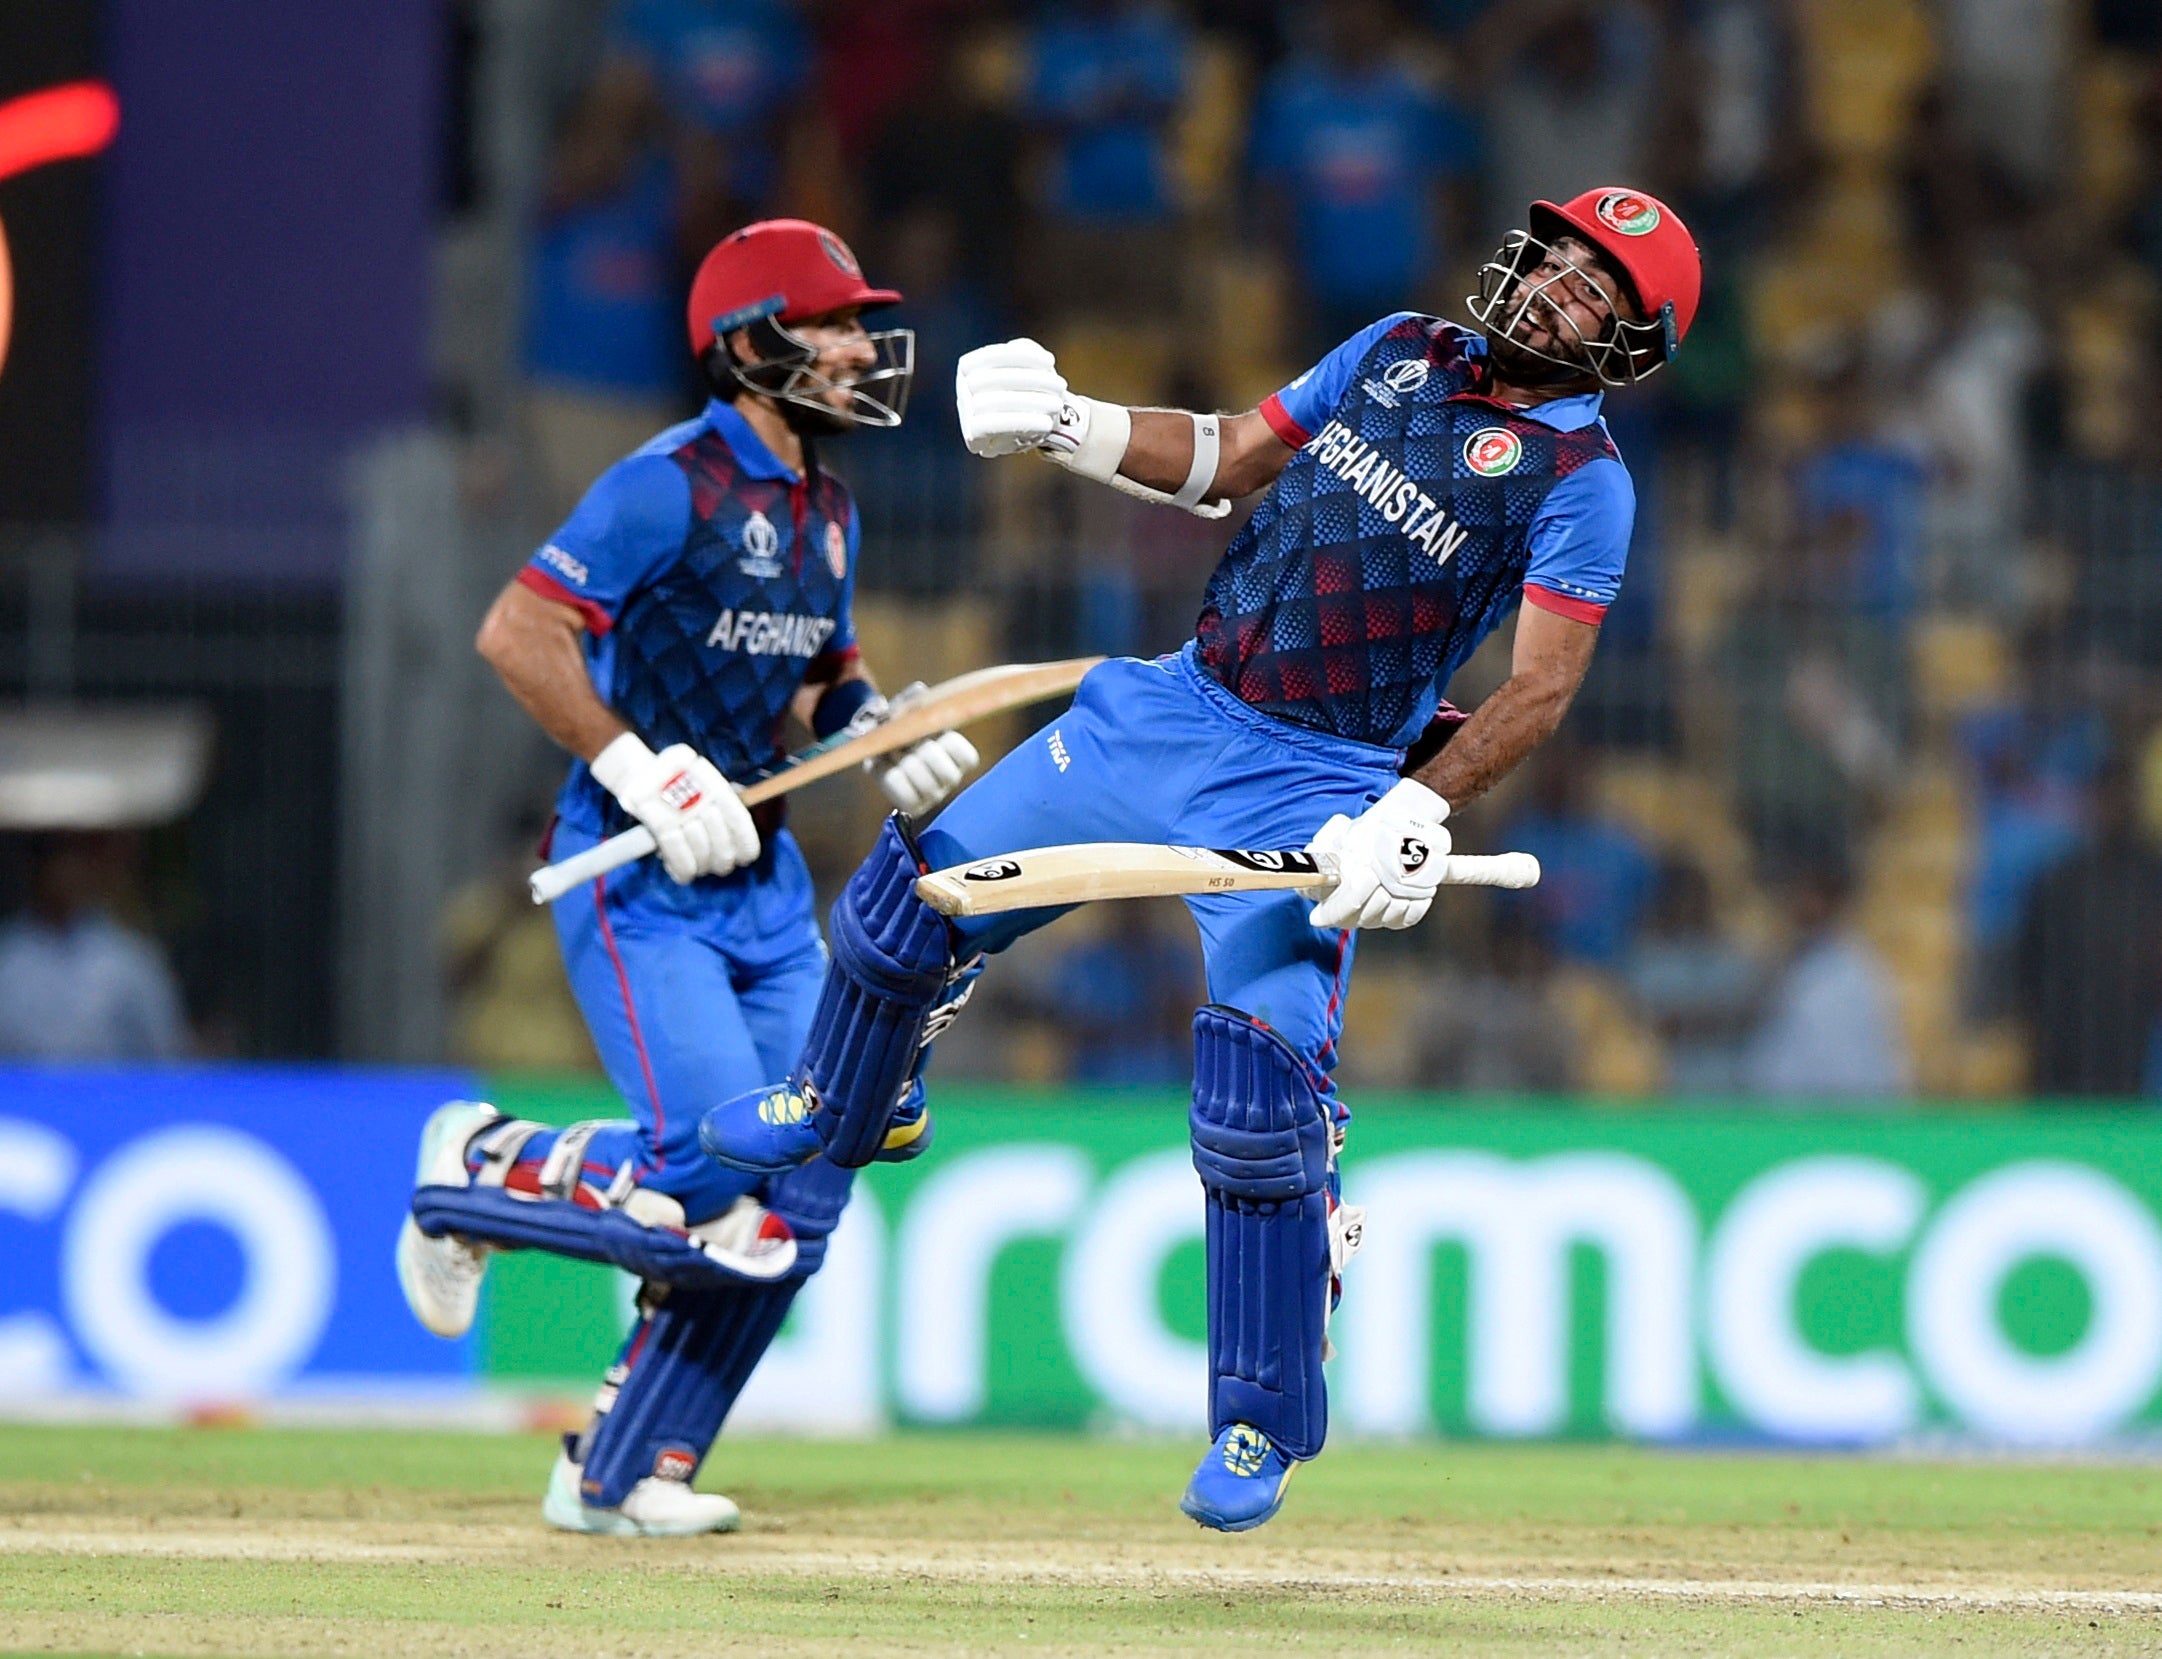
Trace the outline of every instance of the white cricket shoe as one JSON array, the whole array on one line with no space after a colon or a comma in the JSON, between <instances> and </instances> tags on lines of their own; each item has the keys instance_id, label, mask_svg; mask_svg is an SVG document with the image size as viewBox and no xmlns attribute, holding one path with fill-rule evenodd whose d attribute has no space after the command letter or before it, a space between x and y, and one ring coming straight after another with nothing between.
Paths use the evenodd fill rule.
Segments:
<instances>
[{"instance_id":1,"label":"white cricket shoe","mask_svg":"<svg viewBox=\"0 0 2162 1659\"><path fill-rule=\"evenodd\" d=\"M434 1239L423 1233L409 1213L400 1232L396 1255L398 1277L407 1302L417 1320L432 1333L449 1339L463 1336L473 1323L489 1248L449 1234ZM452 1101L434 1110L422 1130L415 1186L441 1185L464 1186L471 1180L463 1156L472 1135L502 1115L486 1103Z\"/></svg>"},{"instance_id":2,"label":"white cricket shoe","mask_svg":"<svg viewBox=\"0 0 2162 1659\"><path fill-rule=\"evenodd\" d=\"M560 1530L591 1535L635 1537L677 1537L736 1531L740 1525L740 1509L730 1498L716 1494L695 1492L684 1482L649 1477L637 1482L618 1509L597 1508L584 1503L579 1493L580 1469L565 1452L558 1454L542 1509L545 1522Z\"/></svg>"}]
</instances>

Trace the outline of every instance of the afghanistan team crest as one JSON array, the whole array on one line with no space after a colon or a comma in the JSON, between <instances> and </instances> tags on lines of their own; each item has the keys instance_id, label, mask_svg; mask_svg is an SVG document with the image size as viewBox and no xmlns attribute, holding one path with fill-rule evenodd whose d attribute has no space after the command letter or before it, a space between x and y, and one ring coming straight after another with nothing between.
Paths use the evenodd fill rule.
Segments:
<instances>
[{"instance_id":1,"label":"afghanistan team crest","mask_svg":"<svg viewBox=\"0 0 2162 1659\"><path fill-rule=\"evenodd\" d=\"M1661 216L1658 206L1647 198L1634 192L1616 190L1603 194L1595 205L1594 213L1602 223L1620 234L1634 237L1649 234L1660 224Z\"/></svg>"},{"instance_id":2,"label":"afghanistan team crest","mask_svg":"<svg viewBox=\"0 0 2162 1659\"><path fill-rule=\"evenodd\" d=\"M821 247L831 262L846 275L859 281L862 277L861 269L852 252L838 237L828 231L820 230L818 236Z\"/></svg>"},{"instance_id":3,"label":"afghanistan team crest","mask_svg":"<svg viewBox=\"0 0 2162 1659\"><path fill-rule=\"evenodd\" d=\"M839 523L829 520L825 532L825 552L829 567L836 580L844 580L847 573L847 545L845 532Z\"/></svg>"},{"instance_id":4,"label":"afghanistan team crest","mask_svg":"<svg viewBox=\"0 0 2162 1659\"><path fill-rule=\"evenodd\" d=\"M1472 472L1483 477L1499 477L1511 472L1523 457L1523 444L1516 434L1503 427L1488 427L1475 432L1466 439L1463 452L1465 462Z\"/></svg>"}]
</instances>

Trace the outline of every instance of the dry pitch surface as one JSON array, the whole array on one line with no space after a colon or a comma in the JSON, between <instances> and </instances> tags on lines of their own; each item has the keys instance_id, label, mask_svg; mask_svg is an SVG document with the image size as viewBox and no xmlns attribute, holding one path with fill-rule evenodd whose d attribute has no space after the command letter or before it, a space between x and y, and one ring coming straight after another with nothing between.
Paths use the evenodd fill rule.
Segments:
<instances>
[{"instance_id":1,"label":"dry pitch surface","mask_svg":"<svg viewBox=\"0 0 2162 1659\"><path fill-rule=\"evenodd\" d=\"M1445 1652L1462 1655L2162 1653L2162 1469L1677 1455L1597 1448L1343 1447L1299 1475L1284 1515L1258 1534L1203 1535L1174 1511L1191 1449L1018 1437L909 1436L873 1444L727 1443L704 1477L743 1503L746 1530L733 1537L651 1543L558 1537L539 1525L537 1495L552 1453L546 1439L375 1432L0 1427L0 1650L71 1653L565 1655L1081 1653Z\"/></svg>"}]
</instances>

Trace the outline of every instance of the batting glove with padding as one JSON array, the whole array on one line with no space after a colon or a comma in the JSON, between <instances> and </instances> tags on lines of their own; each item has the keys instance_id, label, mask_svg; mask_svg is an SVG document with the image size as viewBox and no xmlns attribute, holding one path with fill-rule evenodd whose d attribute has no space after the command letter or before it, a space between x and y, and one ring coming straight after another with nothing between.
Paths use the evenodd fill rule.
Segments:
<instances>
[{"instance_id":1,"label":"batting glove with padding","mask_svg":"<svg viewBox=\"0 0 2162 1659\"><path fill-rule=\"evenodd\" d=\"M972 743L956 730L937 734L905 749L866 761L863 769L875 775L883 794L897 810L920 817L952 794L968 771L979 765L980 758ZM898 704L926 690L922 682L913 682L892 700L875 696L849 721L846 731L850 736L865 734L892 716Z\"/></svg>"},{"instance_id":2,"label":"batting glove with padding","mask_svg":"<svg viewBox=\"0 0 2162 1659\"><path fill-rule=\"evenodd\" d=\"M662 863L673 880L685 884L705 875L723 875L758 859L761 841L749 812L726 777L687 744L673 744L656 754L635 734L626 732L609 743L589 764L593 776L616 797L626 812L653 833Z\"/></svg>"},{"instance_id":3,"label":"batting glove with padding","mask_svg":"<svg viewBox=\"0 0 2162 1659\"><path fill-rule=\"evenodd\" d=\"M1423 919L1441 882L1452 839L1446 825L1448 802L1427 787L1407 777L1354 819L1341 814L1329 818L1306 849L1320 860L1333 862L1338 873L1336 883L1314 907L1309 920L1316 929L1407 928Z\"/></svg>"},{"instance_id":4,"label":"batting glove with padding","mask_svg":"<svg viewBox=\"0 0 2162 1659\"><path fill-rule=\"evenodd\" d=\"M972 453L985 457L1005 456L1044 445L1058 427L1070 393L1050 351L1033 340L1022 338L977 348L960 357L956 370L957 413L965 444Z\"/></svg>"}]
</instances>

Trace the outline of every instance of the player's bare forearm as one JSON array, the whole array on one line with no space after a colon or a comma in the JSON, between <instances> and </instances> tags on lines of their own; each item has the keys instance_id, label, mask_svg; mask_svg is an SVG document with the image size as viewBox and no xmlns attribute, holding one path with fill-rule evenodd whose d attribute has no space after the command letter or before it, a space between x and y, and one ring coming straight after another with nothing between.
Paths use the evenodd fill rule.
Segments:
<instances>
[{"instance_id":1,"label":"player's bare forearm","mask_svg":"<svg viewBox=\"0 0 2162 1659\"><path fill-rule=\"evenodd\" d=\"M1527 604L1520 613L1510 678L1480 705L1439 753L1413 775L1457 809L1491 789L1555 731L1572 701L1591 659L1599 628Z\"/></svg>"},{"instance_id":2,"label":"player's bare forearm","mask_svg":"<svg viewBox=\"0 0 2162 1659\"><path fill-rule=\"evenodd\" d=\"M519 703L554 741L588 761L628 728L593 691L582 651L583 622L576 611L543 597L514 581L497 596L479 630L475 646Z\"/></svg>"},{"instance_id":3,"label":"player's bare forearm","mask_svg":"<svg viewBox=\"0 0 2162 1659\"><path fill-rule=\"evenodd\" d=\"M1268 487L1296 452L1280 439L1256 410L1222 418L1218 468L1207 497L1236 499ZM1126 477L1171 494L1184 486L1194 458L1194 421L1185 412L1155 409L1134 409L1130 441L1119 470Z\"/></svg>"}]
</instances>

